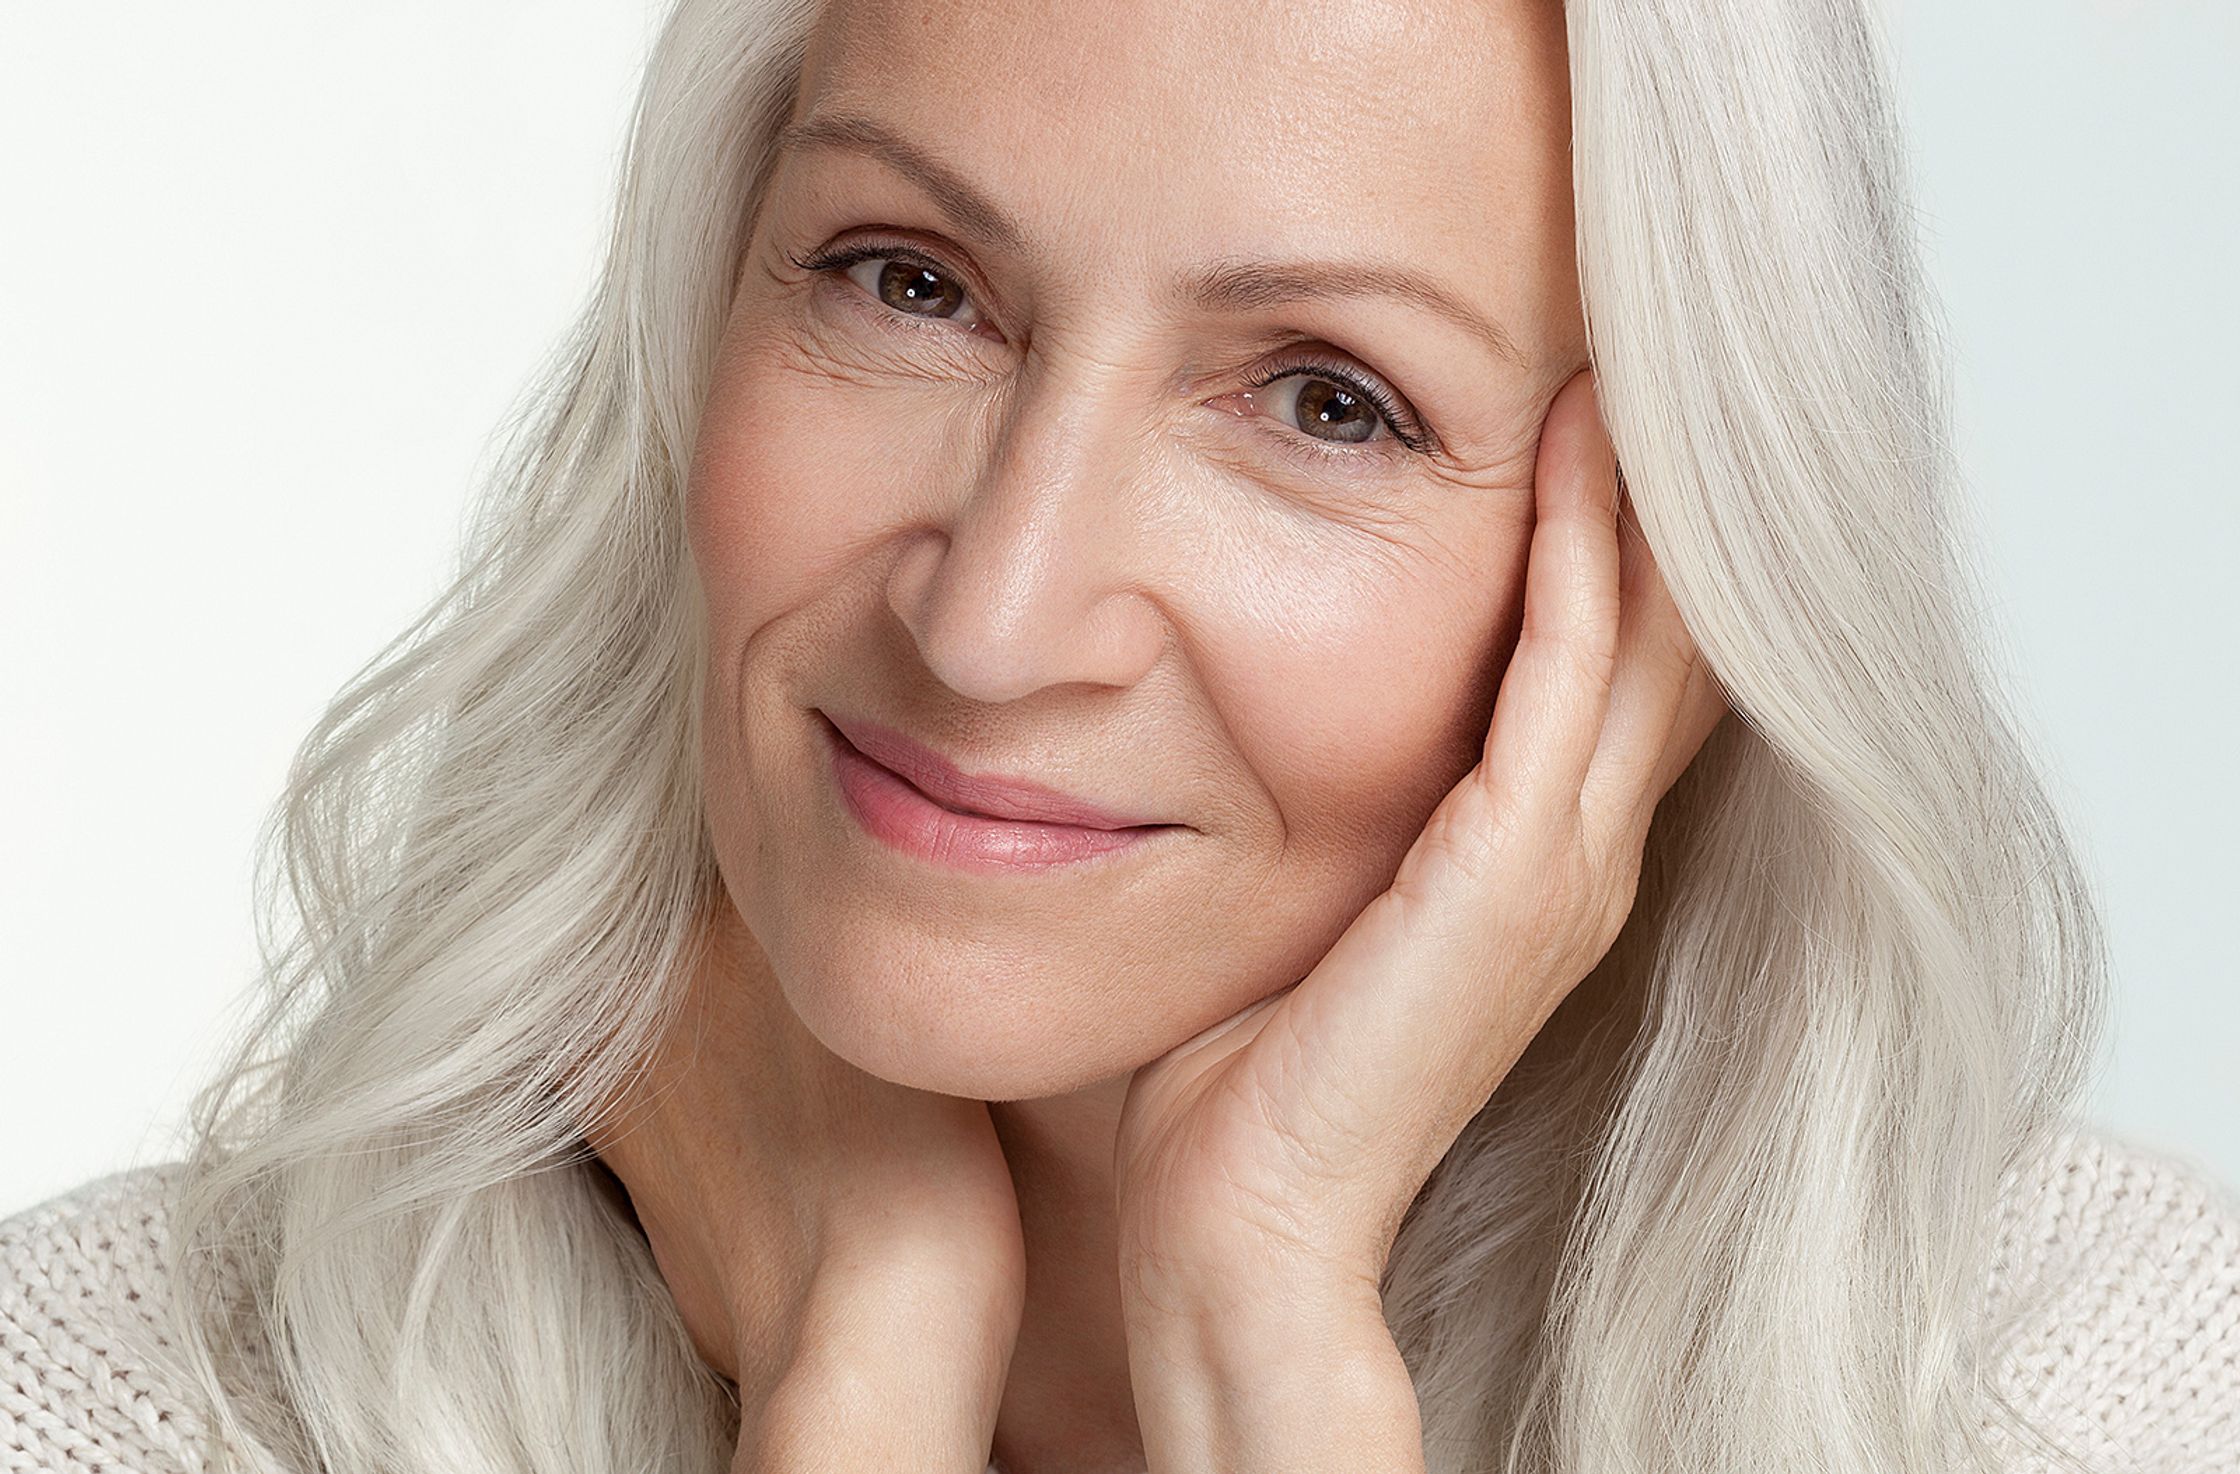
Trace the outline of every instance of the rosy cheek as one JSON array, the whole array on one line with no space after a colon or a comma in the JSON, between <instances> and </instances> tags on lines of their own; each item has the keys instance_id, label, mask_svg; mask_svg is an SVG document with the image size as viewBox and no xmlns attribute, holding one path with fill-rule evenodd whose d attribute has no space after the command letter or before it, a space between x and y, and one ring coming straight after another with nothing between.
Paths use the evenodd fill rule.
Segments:
<instances>
[{"instance_id":1,"label":"rosy cheek","mask_svg":"<svg viewBox=\"0 0 2240 1474\"><path fill-rule=\"evenodd\" d=\"M861 428L831 416L829 402L804 393L784 375L755 371L757 365L740 365L710 396L688 485L687 522L694 558L714 608L749 599L758 606L790 607L805 587L826 575L857 541L878 503L877 491L860 470Z\"/></svg>"},{"instance_id":2,"label":"rosy cheek","mask_svg":"<svg viewBox=\"0 0 2240 1474\"><path fill-rule=\"evenodd\" d=\"M1522 533L1493 526L1483 530L1465 557L1441 561L1327 558L1311 567L1316 593L1264 584L1251 600L1239 599L1222 632L1222 668L1206 676L1243 756L1281 810L1291 848L1351 868L1397 862L1431 810L1478 759L1500 672L1513 645L1521 594ZM1298 617L1253 621L1246 610L1271 606L1299 610Z\"/></svg>"}]
</instances>

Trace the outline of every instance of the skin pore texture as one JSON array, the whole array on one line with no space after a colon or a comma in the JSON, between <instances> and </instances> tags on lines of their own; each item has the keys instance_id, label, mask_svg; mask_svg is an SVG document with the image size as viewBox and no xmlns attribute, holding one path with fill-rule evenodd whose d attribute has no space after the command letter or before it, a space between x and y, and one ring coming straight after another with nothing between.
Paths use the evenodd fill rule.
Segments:
<instances>
[{"instance_id":1,"label":"skin pore texture","mask_svg":"<svg viewBox=\"0 0 2240 1474\"><path fill-rule=\"evenodd\" d=\"M1558 393L1587 363L1573 250L1563 13L1554 3L1096 5L835 0L819 18L791 121L810 125L778 161L745 252L688 483L689 534L708 621L704 748L709 827L725 881L683 1012L600 1154L624 1184L702 1357L738 1383L750 1429L831 1345L940 1364L996 1359L995 1450L1019 1474L1144 1468L1117 1257L1115 1138L1132 1071L1305 976L1383 889L1442 798L1476 764L1523 616L1540 432ZM971 772L1015 774L1175 828L1112 859L1033 872L971 873L893 851L860 829L828 777L820 711L899 728ZM1023 1290L1004 1303L1000 1271L953 1258L956 1242L1023 1255ZM1294 294L1265 263L1351 263L1332 290ZM1388 284L1415 275L1476 325ZM804 268L814 252L879 247L834 269ZM970 186L966 204L911 149ZM1392 397L1393 422L1349 378ZM971 1147L992 1119L1001 1157Z\"/></svg>"}]
</instances>

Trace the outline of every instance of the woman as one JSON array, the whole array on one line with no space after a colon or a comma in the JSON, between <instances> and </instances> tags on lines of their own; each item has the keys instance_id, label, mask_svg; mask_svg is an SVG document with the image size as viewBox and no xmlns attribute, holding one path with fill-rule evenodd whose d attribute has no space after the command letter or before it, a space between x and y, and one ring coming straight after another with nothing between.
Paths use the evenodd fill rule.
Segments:
<instances>
[{"instance_id":1,"label":"woman","mask_svg":"<svg viewBox=\"0 0 2240 1474\"><path fill-rule=\"evenodd\" d=\"M650 63L605 278L448 594L340 698L305 746L276 833L294 913L264 1014L203 1100L187 1161L99 1183L12 1222L10 1466L329 1470L1942 1470L2230 1467L2240 1460L2240 1216L2217 1184L2070 1123L2101 1015L2103 944L2078 860L1996 695L1948 522L1956 473L1885 85L1863 12L1846 0L1487 0L1411 8L682 2Z\"/></svg>"}]
</instances>

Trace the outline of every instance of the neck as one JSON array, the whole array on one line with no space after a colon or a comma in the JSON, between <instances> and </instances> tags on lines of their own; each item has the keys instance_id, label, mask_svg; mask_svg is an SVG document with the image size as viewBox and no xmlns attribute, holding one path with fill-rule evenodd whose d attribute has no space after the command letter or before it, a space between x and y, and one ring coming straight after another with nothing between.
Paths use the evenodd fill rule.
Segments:
<instances>
[{"instance_id":1,"label":"neck","mask_svg":"<svg viewBox=\"0 0 2240 1474\"><path fill-rule=\"evenodd\" d=\"M816 1092L815 1071L838 1066L787 1005L759 949L741 936L711 950L672 1025L610 1119L621 1127L587 1133L604 1164L623 1185L659 1269L703 1360L738 1385L742 1405L760 1405L790 1361L815 1262L803 1214L818 1211L829 1168L817 1155L818 1129L793 1115ZM987 1108L1012 1176L1026 1259L1025 1300L994 1433L999 1465L1018 1474L1057 1468L1082 1474L1138 1474L1144 1467L1131 1387L1120 1298L1113 1154L1128 1075L1122 1074L1062 1095L991 1103Z\"/></svg>"},{"instance_id":2,"label":"neck","mask_svg":"<svg viewBox=\"0 0 2240 1474\"><path fill-rule=\"evenodd\" d=\"M1026 1246L1026 1302L997 1426L998 1453L1006 1470L1062 1469L1133 1474L1144 1467L1132 1396L1119 1286L1113 1155L1120 1111L1129 1077L1123 1074L1071 1093L1038 1099L991 1103L989 1109L1012 1170Z\"/></svg>"}]
</instances>

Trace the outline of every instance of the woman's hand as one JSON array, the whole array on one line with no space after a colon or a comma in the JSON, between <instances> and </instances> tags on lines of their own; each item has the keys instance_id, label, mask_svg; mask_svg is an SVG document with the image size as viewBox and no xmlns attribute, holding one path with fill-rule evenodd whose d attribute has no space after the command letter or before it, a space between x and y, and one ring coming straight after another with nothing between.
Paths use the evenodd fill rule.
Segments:
<instances>
[{"instance_id":1,"label":"woman's hand","mask_svg":"<svg viewBox=\"0 0 2240 1474\"><path fill-rule=\"evenodd\" d=\"M823 1077L811 1088L824 1129L816 1139L792 1141L817 1174L822 1192L796 1201L815 1203L816 1263L785 1322L792 1330L787 1358L750 1439L743 1427L732 1474L806 1474L859 1469L905 1469L933 1474L979 1474L984 1468L1024 1307L1026 1254L1012 1177L985 1102L901 1086L872 1076L815 1045Z\"/></svg>"},{"instance_id":2,"label":"woman's hand","mask_svg":"<svg viewBox=\"0 0 2240 1474\"><path fill-rule=\"evenodd\" d=\"M888 1468L977 1474L984 1466L1024 1303L1025 1249L1010 1170L985 1103L901 1086L866 1073L824 1047L784 1000L737 912L724 900L709 919L709 947L673 1026L588 1139L627 1189L661 1275L704 1362L738 1385L742 1427L733 1474Z\"/></svg>"},{"instance_id":3,"label":"woman's hand","mask_svg":"<svg viewBox=\"0 0 2240 1474\"><path fill-rule=\"evenodd\" d=\"M1116 1142L1123 1278L1138 1406L1154 1471L1422 1467L1408 1377L1382 1321L1378 1283L1400 1222L1422 1184L1564 997L1604 957L1631 909L1653 809L1727 709L1635 528L1618 526L1616 467L1588 370L1557 393L1541 431L1523 629L1500 688L1481 762L1442 800L1392 880L1304 979L1205 1031L1134 1074Z\"/></svg>"}]
</instances>

